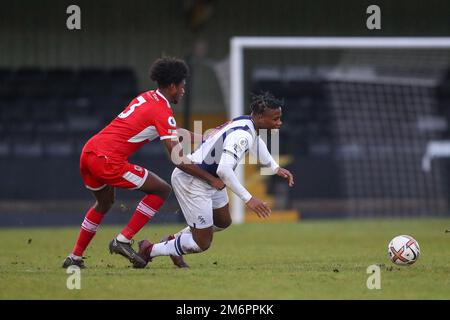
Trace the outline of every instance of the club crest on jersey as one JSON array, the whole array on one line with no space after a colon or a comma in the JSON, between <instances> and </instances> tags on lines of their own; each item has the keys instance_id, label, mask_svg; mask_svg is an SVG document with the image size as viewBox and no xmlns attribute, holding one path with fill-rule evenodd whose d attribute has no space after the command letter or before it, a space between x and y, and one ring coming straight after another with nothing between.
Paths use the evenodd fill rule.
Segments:
<instances>
[{"instance_id":1,"label":"club crest on jersey","mask_svg":"<svg viewBox=\"0 0 450 320\"><path fill-rule=\"evenodd\" d=\"M168 122L170 126L176 127L176 122L174 117L172 116L171 116L168 118Z\"/></svg>"}]
</instances>

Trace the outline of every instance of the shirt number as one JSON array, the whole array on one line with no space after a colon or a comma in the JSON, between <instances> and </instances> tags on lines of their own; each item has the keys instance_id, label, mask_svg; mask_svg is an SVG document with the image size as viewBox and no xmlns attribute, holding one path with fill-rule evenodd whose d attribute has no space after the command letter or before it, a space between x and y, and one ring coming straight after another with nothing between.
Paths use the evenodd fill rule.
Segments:
<instances>
[{"instance_id":1,"label":"shirt number","mask_svg":"<svg viewBox=\"0 0 450 320\"><path fill-rule=\"evenodd\" d=\"M145 103L146 101L142 96L138 96L137 98L138 102L130 106L128 111L124 111L117 116L122 119L123 119L127 117L135 111L135 108Z\"/></svg>"}]
</instances>

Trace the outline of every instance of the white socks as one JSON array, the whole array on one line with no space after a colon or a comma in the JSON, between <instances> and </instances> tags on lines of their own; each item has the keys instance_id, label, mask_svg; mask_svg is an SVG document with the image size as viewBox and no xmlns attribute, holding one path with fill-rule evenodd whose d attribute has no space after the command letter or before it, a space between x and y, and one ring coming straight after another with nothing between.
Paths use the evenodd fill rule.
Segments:
<instances>
[{"instance_id":1,"label":"white socks","mask_svg":"<svg viewBox=\"0 0 450 320\"><path fill-rule=\"evenodd\" d=\"M192 236L191 230L189 226L186 227L175 234L174 233L175 239L168 241L154 244L150 255L151 257L172 255L173 256L180 256L186 254L193 253L197 253L202 251L198 246L194 240ZM213 225L213 232L219 232L225 229Z\"/></svg>"},{"instance_id":2,"label":"white socks","mask_svg":"<svg viewBox=\"0 0 450 320\"><path fill-rule=\"evenodd\" d=\"M187 227L179 231L179 232L173 235L176 237L184 233L191 233L191 230L189 226L187 226ZM221 228L214 225L212 226L213 228L213 232L219 232L223 230L225 230L225 228Z\"/></svg>"},{"instance_id":3,"label":"white socks","mask_svg":"<svg viewBox=\"0 0 450 320\"><path fill-rule=\"evenodd\" d=\"M187 226L187 227L179 231L179 232L173 235L176 237L177 237L184 233L191 233L191 230L189 226Z\"/></svg>"},{"instance_id":4,"label":"white socks","mask_svg":"<svg viewBox=\"0 0 450 320\"><path fill-rule=\"evenodd\" d=\"M130 240L125 237L125 236L120 233L117 237L116 236L117 241L124 243L130 243Z\"/></svg>"},{"instance_id":5,"label":"white socks","mask_svg":"<svg viewBox=\"0 0 450 320\"><path fill-rule=\"evenodd\" d=\"M202 251L196 243L193 238L191 233L186 232L178 236L174 239L166 242L158 243L154 244L151 252L149 257L164 256L172 255L175 256L180 256L184 254L197 253Z\"/></svg>"}]
</instances>

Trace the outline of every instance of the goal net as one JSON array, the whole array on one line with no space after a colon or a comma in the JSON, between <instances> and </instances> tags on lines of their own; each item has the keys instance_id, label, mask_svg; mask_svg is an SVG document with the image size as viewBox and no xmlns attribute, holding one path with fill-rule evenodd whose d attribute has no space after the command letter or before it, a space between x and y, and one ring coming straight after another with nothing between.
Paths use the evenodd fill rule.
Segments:
<instances>
[{"instance_id":1,"label":"goal net","mask_svg":"<svg viewBox=\"0 0 450 320\"><path fill-rule=\"evenodd\" d=\"M303 213L332 211L343 216L382 216L447 215L450 177L444 161L432 159L450 156L448 119L450 108L449 72L450 68L450 38L281 38L239 37L231 39L230 74L230 117L248 112L249 93L269 90L286 101L283 111L283 127L280 133L280 152L293 157L291 166L298 175L297 186L290 191L291 205L296 206ZM233 206L234 222L243 222L243 204L234 197ZM427 147L434 143L436 153L430 154ZM243 178L242 166L237 173Z\"/></svg>"}]
</instances>

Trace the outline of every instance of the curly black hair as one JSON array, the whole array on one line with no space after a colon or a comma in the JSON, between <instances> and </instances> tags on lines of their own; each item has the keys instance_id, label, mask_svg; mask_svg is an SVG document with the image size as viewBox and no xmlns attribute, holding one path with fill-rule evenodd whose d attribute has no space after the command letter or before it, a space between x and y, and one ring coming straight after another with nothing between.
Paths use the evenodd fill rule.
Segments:
<instances>
[{"instance_id":1,"label":"curly black hair","mask_svg":"<svg viewBox=\"0 0 450 320\"><path fill-rule=\"evenodd\" d=\"M262 92L262 93L258 95L253 94L252 93L250 106L252 113L257 114L263 114L266 109L277 109L284 106L284 101L276 98L274 95L268 92Z\"/></svg>"},{"instance_id":2,"label":"curly black hair","mask_svg":"<svg viewBox=\"0 0 450 320\"><path fill-rule=\"evenodd\" d=\"M172 84L176 84L177 85L187 78L189 71L187 64L183 60L175 58L169 57L164 57L156 60L151 67L150 72L150 76L151 80L156 81L159 88L164 88Z\"/></svg>"}]
</instances>

